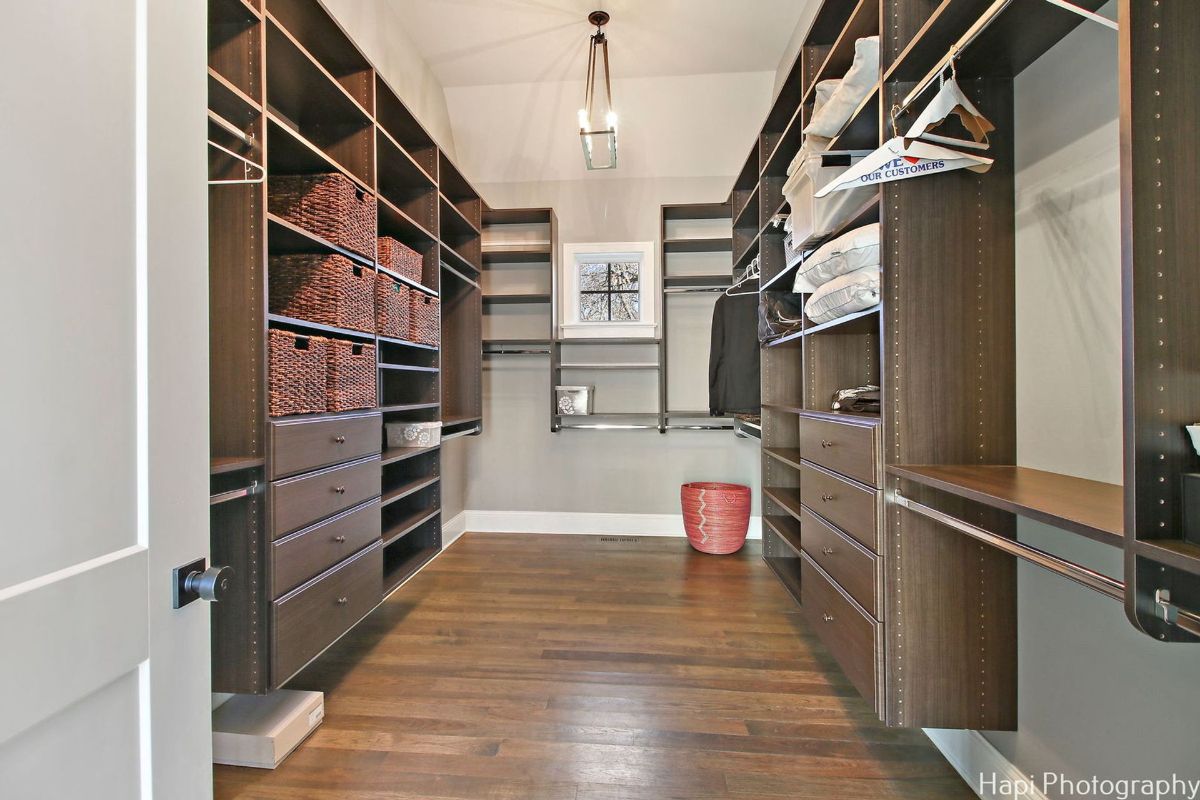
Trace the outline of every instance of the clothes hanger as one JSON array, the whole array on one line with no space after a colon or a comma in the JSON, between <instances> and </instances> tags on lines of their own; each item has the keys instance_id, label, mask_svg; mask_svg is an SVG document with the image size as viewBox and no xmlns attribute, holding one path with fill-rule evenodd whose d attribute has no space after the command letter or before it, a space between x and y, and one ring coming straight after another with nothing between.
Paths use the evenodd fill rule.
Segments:
<instances>
[{"instance_id":1,"label":"clothes hanger","mask_svg":"<svg viewBox=\"0 0 1200 800\"><path fill-rule=\"evenodd\" d=\"M758 280L760 276L759 259L755 258L747 268L740 278L731 285L724 293L727 297L733 297L754 294L758 294L759 291L757 287L750 291L744 291L738 292L734 290L752 281Z\"/></svg>"}]
</instances>

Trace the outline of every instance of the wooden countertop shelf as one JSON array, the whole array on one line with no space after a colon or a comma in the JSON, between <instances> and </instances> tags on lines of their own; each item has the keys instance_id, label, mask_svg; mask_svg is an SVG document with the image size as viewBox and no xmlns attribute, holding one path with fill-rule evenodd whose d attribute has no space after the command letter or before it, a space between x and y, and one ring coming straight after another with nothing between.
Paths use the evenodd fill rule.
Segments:
<instances>
[{"instance_id":1,"label":"wooden countertop shelf","mask_svg":"<svg viewBox=\"0 0 1200 800\"><path fill-rule=\"evenodd\" d=\"M218 475L260 468L265 465L265 459L261 457L241 456L215 456L210 459L210 475Z\"/></svg>"},{"instance_id":2,"label":"wooden countertop shelf","mask_svg":"<svg viewBox=\"0 0 1200 800\"><path fill-rule=\"evenodd\" d=\"M797 520L800 520L801 501L799 488L763 487L763 494Z\"/></svg>"},{"instance_id":3,"label":"wooden countertop shelf","mask_svg":"<svg viewBox=\"0 0 1200 800\"><path fill-rule=\"evenodd\" d=\"M1088 537L1096 541L1121 548L1124 532L1124 494L1122 486L1018 466L981 465L912 466L888 466L888 472L892 475Z\"/></svg>"}]
</instances>

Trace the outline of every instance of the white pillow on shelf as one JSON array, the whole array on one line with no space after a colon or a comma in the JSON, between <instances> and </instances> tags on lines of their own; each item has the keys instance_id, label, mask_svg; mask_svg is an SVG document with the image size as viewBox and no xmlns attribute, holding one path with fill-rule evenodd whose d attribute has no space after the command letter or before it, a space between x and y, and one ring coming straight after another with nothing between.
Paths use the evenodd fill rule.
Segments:
<instances>
[{"instance_id":1,"label":"white pillow on shelf","mask_svg":"<svg viewBox=\"0 0 1200 800\"><path fill-rule=\"evenodd\" d=\"M791 176L811 153L823 152L828 149L831 140L827 138L818 136L805 136L801 147L787 169L787 175ZM841 79L832 79L818 82L814 89L814 114L822 108L841 84Z\"/></svg>"},{"instance_id":2,"label":"white pillow on shelf","mask_svg":"<svg viewBox=\"0 0 1200 800\"><path fill-rule=\"evenodd\" d=\"M804 260L797 270L796 287L793 291L802 292L812 291L810 287L818 287L838 277L866 267L877 267L881 264L880 251L881 227L879 223L872 223L849 231L821 246Z\"/></svg>"},{"instance_id":3,"label":"white pillow on shelf","mask_svg":"<svg viewBox=\"0 0 1200 800\"><path fill-rule=\"evenodd\" d=\"M881 272L878 266L863 268L836 278L821 286L810 297L805 305L805 312L809 320L815 324L830 322L844 316L868 309L880 303L881 279Z\"/></svg>"},{"instance_id":4,"label":"white pillow on shelf","mask_svg":"<svg viewBox=\"0 0 1200 800\"><path fill-rule=\"evenodd\" d=\"M854 59L851 66L828 102L815 112L809 123L803 130L804 134L833 138L841 131L861 102L868 96L880 77L879 36L856 39Z\"/></svg>"}]
</instances>

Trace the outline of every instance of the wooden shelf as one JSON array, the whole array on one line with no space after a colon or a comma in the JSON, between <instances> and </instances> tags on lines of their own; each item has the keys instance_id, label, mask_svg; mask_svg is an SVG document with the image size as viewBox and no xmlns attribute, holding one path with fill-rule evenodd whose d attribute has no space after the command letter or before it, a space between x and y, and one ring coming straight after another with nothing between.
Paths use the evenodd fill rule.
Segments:
<instances>
[{"instance_id":1,"label":"wooden shelf","mask_svg":"<svg viewBox=\"0 0 1200 800\"><path fill-rule=\"evenodd\" d=\"M262 17L260 12L245 0L211 0L208 4L209 24L214 25L235 25L248 26L261 21Z\"/></svg>"},{"instance_id":2,"label":"wooden shelf","mask_svg":"<svg viewBox=\"0 0 1200 800\"><path fill-rule=\"evenodd\" d=\"M339 173L353 182L362 190L374 194L372 188L358 176L268 109L267 114L267 137L268 185L271 176Z\"/></svg>"},{"instance_id":3,"label":"wooden shelf","mask_svg":"<svg viewBox=\"0 0 1200 800\"><path fill-rule=\"evenodd\" d=\"M380 74L375 72L375 114L378 126L388 138L399 145L419 166L431 182L436 183L438 159L438 149L431 136L404 105Z\"/></svg>"},{"instance_id":4,"label":"wooden shelf","mask_svg":"<svg viewBox=\"0 0 1200 800\"><path fill-rule=\"evenodd\" d=\"M260 468L265 465L265 459L261 457L243 456L223 456L210 458L210 475L219 475Z\"/></svg>"},{"instance_id":5,"label":"wooden shelf","mask_svg":"<svg viewBox=\"0 0 1200 800\"><path fill-rule=\"evenodd\" d=\"M440 552L440 548L433 546L428 546L413 550L411 554L394 564L388 565L387 555L390 551L385 550L385 572L383 578L383 595L385 600L402 584L416 573Z\"/></svg>"},{"instance_id":6,"label":"wooden shelf","mask_svg":"<svg viewBox=\"0 0 1200 800\"><path fill-rule=\"evenodd\" d=\"M877 326L877 320L882 308L880 304L867 309L850 314L831 321L800 330L771 341L766 344L767 347L773 347L808 336L830 332L857 333L868 327Z\"/></svg>"},{"instance_id":7,"label":"wooden shelf","mask_svg":"<svg viewBox=\"0 0 1200 800\"><path fill-rule=\"evenodd\" d=\"M500 347L511 346L547 346L552 343L550 339L483 339L483 345Z\"/></svg>"},{"instance_id":8,"label":"wooden shelf","mask_svg":"<svg viewBox=\"0 0 1200 800\"><path fill-rule=\"evenodd\" d=\"M551 302L552 298L551 294L531 293L516 293L512 294L486 294L482 297L484 305L495 304L547 304Z\"/></svg>"},{"instance_id":9,"label":"wooden shelf","mask_svg":"<svg viewBox=\"0 0 1200 800\"><path fill-rule=\"evenodd\" d=\"M210 108L231 122L249 123L253 118L262 114L263 108L261 104L210 66L207 71L208 75L208 102Z\"/></svg>"},{"instance_id":10,"label":"wooden shelf","mask_svg":"<svg viewBox=\"0 0 1200 800\"><path fill-rule=\"evenodd\" d=\"M379 336L378 339L380 342L405 347L436 352L439 348L436 346L413 342L406 340L391 337Z\"/></svg>"},{"instance_id":11,"label":"wooden shelf","mask_svg":"<svg viewBox=\"0 0 1200 800\"><path fill-rule=\"evenodd\" d=\"M779 536L788 547L799 557L801 550L801 534L799 521L790 516L772 515L763 515L762 519L763 523Z\"/></svg>"},{"instance_id":12,"label":"wooden shelf","mask_svg":"<svg viewBox=\"0 0 1200 800\"><path fill-rule=\"evenodd\" d=\"M759 254L760 246L760 238L756 235L744 248L740 254L736 256L733 266L735 271L742 270L751 262L753 258Z\"/></svg>"},{"instance_id":13,"label":"wooden shelf","mask_svg":"<svg viewBox=\"0 0 1200 800\"><path fill-rule=\"evenodd\" d=\"M440 199L442 235L446 235L448 227L462 237L467 238L481 235L480 229L469 219L461 211L446 195L441 194Z\"/></svg>"},{"instance_id":14,"label":"wooden shelf","mask_svg":"<svg viewBox=\"0 0 1200 800\"><path fill-rule=\"evenodd\" d=\"M441 512L439 507L420 509L402 518L383 531L382 538L384 548L392 544L418 528L424 523L437 516Z\"/></svg>"},{"instance_id":15,"label":"wooden shelf","mask_svg":"<svg viewBox=\"0 0 1200 800\"><path fill-rule=\"evenodd\" d=\"M554 211L550 208L531 208L497 209L485 208L482 213L482 224L486 226L491 225L513 225L518 224L527 225L542 224L549 225Z\"/></svg>"},{"instance_id":16,"label":"wooden shelf","mask_svg":"<svg viewBox=\"0 0 1200 800\"><path fill-rule=\"evenodd\" d=\"M432 232L437 229L436 210L436 185L413 158L381 128L376 128L378 194L389 202L410 223L408 227L416 227L415 233L423 241L435 238Z\"/></svg>"},{"instance_id":17,"label":"wooden shelf","mask_svg":"<svg viewBox=\"0 0 1200 800\"><path fill-rule=\"evenodd\" d=\"M268 249L270 254L321 253L329 253L341 255L362 266L374 269L376 265L372 259L339 246L280 217L273 214L268 214Z\"/></svg>"},{"instance_id":18,"label":"wooden shelf","mask_svg":"<svg viewBox=\"0 0 1200 800\"><path fill-rule=\"evenodd\" d=\"M468 416L452 416L444 417L442 421L444 427L451 426L456 426L478 422L482 422L482 416Z\"/></svg>"},{"instance_id":19,"label":"wooden shelf","mask_svg":"<svg viewBox=\"0 0 1200 800\"><path fill-rule=\"evenodd\" d=\"M686 253L714 253L732 251L732 237L712 237L710 238L696 238L668 239L663 241L663 250L665 254Z\"/></svg>"},{"instance_id":20,"label":"wooden shelf","mask_svg":"<svg viewBox=\"0 0 1200 800\"><path fill-rule=\"evenodd\" d=\"M731 219L731 206L728 202L718 203L669 204L662 207L663 220L668 221L675 221L725 219Z\"/></svg>"},{"instance_id":21,"label":"wooden shelf","mask_svg":"<svg viewBox=\"0 0 1200 800\"><path fill-rule=\"evenodd\" d=\"M438 241L432 230L416 220L409 214L397 206L384 194L377 195L379 212L379 235L389 235L414 249L420 249L420 245Z\"/></svg>"},{"instance_id":22,"label":"wooden shelf","mask_svg":"<svg viewBox=\"0 0 1200 800\"><path fill-rule=\"evenodd\" d=\"M382 370L411 372L422 373L429 373L436 374L440 370L436 367L421 366L404 364L384 363L378 363L378 369Z\"/></svg>"},{"instance_id":23,"label":"wooden shelf","mask_svg":"<svg viewBox=\"0 0 1200 800\"><path fill-rule=\"evenodd\" d=\"M560 370L612 370L623 371L646 370L656 370L660 369L660 365L651 363L564 363L559 365Z\"/></svg>"},{"instance_id":24,"label":"wooden shelf","mask_svg":"<svg viewBox=\"0 0 1200 800\"><path fill-rule=\"evenodd\" d=\"M797 520L801 517L801 503L800 490L796 488L785 488L763 487L763 494Z\"/></svg>"},{"instance_id":25,"label":"wooden shelf","mask_svg":"<svg viewBox=\"0 0 1200 800\"><path fill-rule=\"evenodd\" d=\"M1124 531L1124 494L1121 486L1023 467L983 465L915 466L888 466L889 474L1085 536L1094 540L1120 548Z\"/></svg>"},{"instance_id":26,"label":"wooden shelf","mask_svg":"<svg viewBox=\"0 0 1200 800\"><path fill-rule=\"evenodd\" d=\"M430 477L422 477L406 483L382 494L380 506L384 507L410 496L421 490L438 483L441 477L435 475Z\"/></svg>"},{"instance_id":27,"label":"wooden shelf","mask_svg":"<svg viewBox=\"0 0 1200 800\"><path fill-rule=\"evenodd\" d=\"M785 448L763 447L763 453L780 463L795 469L800 469L801 454L799 448Z\"/></svg>"},{"instance_id":28,"label":"wooden shelf","mask_svg":"<svg viewBox=\"0 0 1200 800\"><path fill-rule=\"evenodd\" d=\"M759 206L759 185L756 185L745 202L737 212L733 219L733 228L752 228L756 230L759 228L758 212Z\"/></svg>"},{"instance_id":29,"label":"wooden shelf","mask_svg":"<svg viewBox=\"0 0 1200 800\"><path fill-rule=\"evenodd\" d=\"M372 333L326 325L305 320L276 314L270 314L266 317L272 326L293 330L301 333L322 334L368 341L374 341L376 336Z\"/></svg>"},{"instance_id":30,"label":"wooden shelf","mask_svg":"<svg viewBox=\"0 0 1200 800\"><path fill-rule=\"evenodd\" d=\"M1177 539L1143 539L1136 542L1136 550L1138 554L1159 563L1167 565L1200 577L1200 545L1190 542Z\"/></svg>"},{"instance_id":31,"label":"wooden shelf","mask_svg":"<svg viewBox=\"0 0 1200 800\"><path fill-rule=\"evenodd\" d=\"M705 275L663 275L663 288L690 288L716 286L730 286L733 280L731 272Z\"/></svg>"},{"instance_id":32,"label":"wooden shelf","mask_svg":"<svg viewBox=\"0 0 1200 800\"><path fill-rule=\"evenodd\" d=\"M433 402L431 403L418 403L396 404L381 406L379 410L384 414L393 413L398 413L438 409L441 403Z\"/></svg>"},{"instance_id":33,"label":"wooden shelf","mask_svg":"<svg viewBox=\"0 0 1200 800\"><path fill-rule=\"evenodd\" d=\"M383 451L381 455L381 466L387 466L391 464L398 463L430 453L439 450L439 445L427 447L404 447L388 448Z\"/></svg>"},{"instance_id":34,"label":"wooden shelf","mask_svg":"<svg viewBox=\"0 0 1200 800\"><path fill-rule=\"evenodd\" d=\"M564 338L559 340L560 344L565 345L637 345L642 344L647 345L660 343L661 340L656 338L621 338L615 337L611 338L583 337L573 337L571 338Z\"/></svg>"},{"instance_id":35,"label":"wooden shelf","mask_svg":"<svg viewBox=\"0 0 1200 800\"><path fill-rule=\"evenodd\" d=\"M466 275L479 275L480 268L463 256L453 247L443 240L441 243L441 259L447 265Z\"/></svg>"},{"instance_id":36,"label":"wooden shelf","mask_svg":"<svg viewBox=\"0 0 1200 800\"><path fill-rule=\"evenodd\" d=\"M421 292L434 297L439 297L439 292L400 273L394 271L376 262L375 266L379 271L389 276L395 280ZM398 342L402 340L394 340Z\"/></svg>"},{"instance_id":37,"label":"wooden shelf","mask_svg":"<svg viewBox=\"0 0 1200 800\"><path fill-rule=\"evenodd\" d=\"M764 409L777 411L794 414L801 414L805 411L801 406L783 404L767 403L762 403L761 406Z\"/></svg>"},{"instance_id":38,"label":"wooden shelf","mask_svg":"<svg viewBox=\"0 0 1200 800\"><path fill-rule=\"evenodd\" d=\"M553 255L550 242L542 243L527 243L488 245L483 247L482 258L484 266L502 263L510 264L551 263Z\"/></svg>"}]
</instances>

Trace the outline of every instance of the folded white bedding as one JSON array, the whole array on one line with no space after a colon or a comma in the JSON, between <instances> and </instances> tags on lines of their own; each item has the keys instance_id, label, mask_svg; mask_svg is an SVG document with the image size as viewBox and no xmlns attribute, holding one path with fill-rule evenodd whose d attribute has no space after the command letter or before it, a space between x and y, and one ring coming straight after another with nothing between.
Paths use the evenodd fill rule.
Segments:
<instances>
[{"instance_id":1,"label":"folded white bedding","mask_svg":"<svg viewBox=\"0 0 1200 800\"><path fill-rule=\"evenodd\" d=\"M870 308L880 302L881 271L878 266L863 268L835 278L817 289L810 297L805 305L805 312L810 321L817 324L828 322L850 314Z\"/></svg>"},{"instance_id":2,"label":"folded white bedding","mask_svg":"<svg viewBox=\"0 0 1200 800\"><path fill-rule=\"evenodd\" d=\"M848 121L861 102L866 98L880 78L879 36L856 39L854 59L851 66L830 98L819 110L815 111L812 118L802 132L806 134L831 138L836 136Z\"/></svg>"},{"instance_id":3,"label":"folded white bedding","mask_svg":"<svg viewBox=\"0 0 1200 800\"><path fill-rule=\"evenodd\" d=\"M798 269L794 291L801 292L813 291L810 287L819 287L838 277L866 267L878 267L880 263L880 248L881 228L879 223L874 223L851 230L824 244L805 259Z\"/></svg>"}]
</instances>

